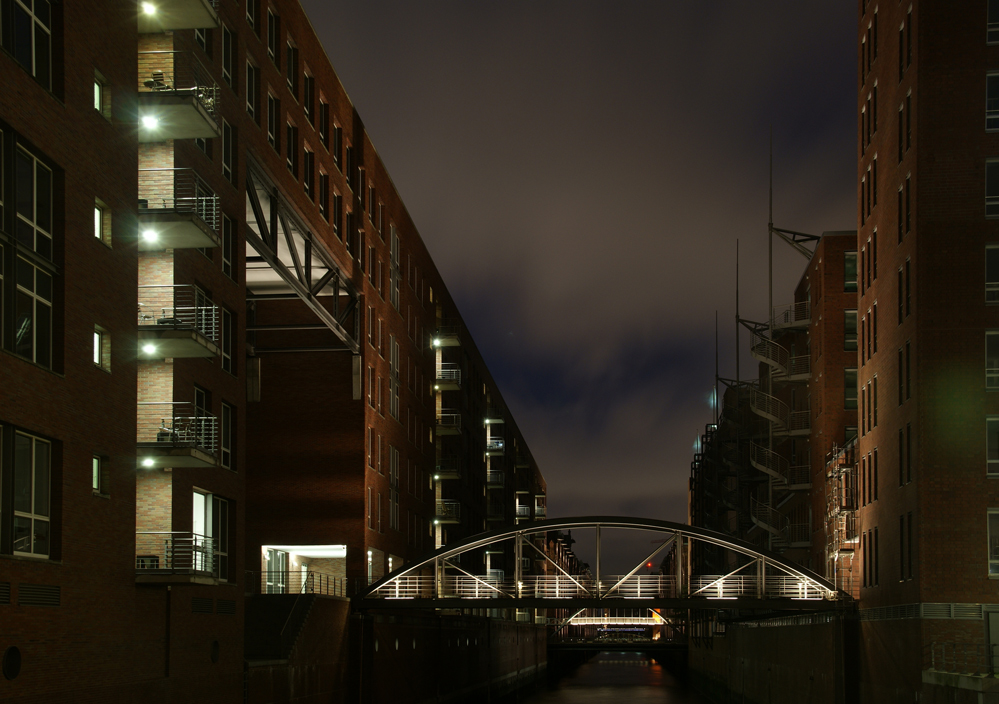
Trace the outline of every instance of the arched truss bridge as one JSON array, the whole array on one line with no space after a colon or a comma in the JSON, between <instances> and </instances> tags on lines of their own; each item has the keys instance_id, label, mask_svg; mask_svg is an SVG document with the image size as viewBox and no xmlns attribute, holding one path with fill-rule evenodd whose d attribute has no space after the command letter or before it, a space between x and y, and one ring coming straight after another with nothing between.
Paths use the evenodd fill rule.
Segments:
<instances>
[{"instance_id":1,"label":"arched truss bridge","mask_svg":"<svg viewBox=\"0 0 999 704\"><path fill-rule=\"evenodd\" d=\"M767 611L824 611L850 608L853 599L817 574L747 542L708 530L663 520L608 516L588 516L545 520L480 534L441 548L421 560L399 568L353 597L355 608L503 608L604 609L635 608L678 609L749 609ZM650 554L625 575L608 575L601 571L601 531L609 529L637 530L663 534ZM574 575L537 545L534 538L550 531L586 530L595 530L596 565ZM464 554L512 547L516 568L512 579L474 573ZM725 553L728 572L721 574L701 574L689 566L701 546ZM671 554L669 574L639 574L640 570L659 555ZM530 574L522 569L524 556L545 561L544 574Z\"/></svg>"}]
</instances>

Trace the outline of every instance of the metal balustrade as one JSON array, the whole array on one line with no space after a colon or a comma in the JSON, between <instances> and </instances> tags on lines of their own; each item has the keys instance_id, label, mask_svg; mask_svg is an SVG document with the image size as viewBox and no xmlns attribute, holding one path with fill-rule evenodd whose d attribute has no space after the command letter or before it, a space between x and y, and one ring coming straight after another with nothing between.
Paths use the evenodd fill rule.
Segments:
<instances>
[{"instance_id":1,"label":"metal balustrade","mask_svg":"<svg viewBox=\"0 0 999 704\"><path fill-rule=\"evenodd\" d=\"M505 446L504 438L494 435L487 438L486 445L486 450L492 452L499 452L503 450Z\"/></svg>"},{"instance_id":2,"label":"metal balustrade","mask_svg":"<svg viewBox=\"0 0 999 704\"><path fill-rule=\"evenodd\" d=\"M789 521L785 516L775 509L759 501L752 497L750 497L751 520L758 525L768 531L776 535L781 535L785 534Z\"/></svg>"},{"instance_id":3,"label":"metal balustrade","mask_svg":"<svg viewBox=\"0 0 999 704\"><path fill-rule=\"evenodd\" d=\"M486 485L492 487L503 487L505 476L503 471L495 470L489 470L486 474Z\"/></svg>"},{"instance_id":4,"label":"metal balustrade","mask_svg":"<svg viewBox=\"0 0 999 704\"><path fill-rule=\"evenodd\" d=\"M774 307L772 311L771 322L771 326L775 329L806 325L810 324L810 304L806 301L802 301L779 307Z\"/></svg>"},{"instance_id":5,"label":"metal balustrade","mask_svg":"<svg viewBox=\"0 0 999 704\"><path fill-rule=\"evenodd\" d=\"M207 70L192 51L159 50L161 51L138 51L138 89L139 93L188 94L194 97L200 107L217 123L219 102L219 87Z\"/></svg>"},{"instance_id":6,"label":"metal balustrade","mask_svg":"<svg viewBox=\"0 0 999 704\"><path fill-rule=\"evenodd\" d=\"M530 506L524 505L517 505L515 508L515 517L530 517L531 513Z\"/></svg>"},{"instance_id":7,"label":"metal balustrade","mask_svg":"<svg viewBox=\"0 0 999 704\"><path fill-rule=\"evenodd\" d=\"M788 468L787 483L791 486L802 487L811 485L811 480L810 473L812 468L808 465L795 465Z\"/></svg>"},{"instance_id":8,"label":"metal balustrade","mask_svg":"<svg viewBox=\"0 0 999 704\"><path fill-rule=\"evenodd\" d=\"M782 346L776 342L766 337L754 329L751 333L751 345L750 350L753 357L771 367L777 371L782 373L786 373L788 368L789 352Z\"/></svg>"},{"instance_id":9,"label":"metal balustrade","mask_svg":"<svg viewBox=\"0 0 999 704\"><path fill-rule=\"evenodd\" d=\"M787 367L786 376L791 377L808 377L810 374L810 355L800 355L790 358Z\"/></svg>"},{"instance_id":10,"label":"metal balustrade","mask_svg":"<svg viewBox=\"0 0 999 704\"><path fill-rule=\"evenodd\" d=\"M462 426L461 419L461 414L457 412L444 410L437 414L437 425L442 428L460 431Z\"/></svg>"},{"instance_id":11,"label":"metal balustrade","mask_svg":"<svg viewBox=\"0 0 999 704\"><path fill-rule=\"evenodd\" d=\"M269 570L249 573L246 585L248 593L257 594L313 594L346 597L351 593L350 582L347 577L338 577L325 573L309 570L305 571L297 570Z\"/></svg>"},{"instance_id":12,"label":"metal balustrade","mask_svg":"<svg viewBox=\"0 0 999 704\"><path fill-rule=\"evenodd\" d=\"M137 442L179 447L190 447L203 450L211 454L215 454L218 438L218 421L214 416L202 410L196 409L192 402L142 402L138 403L137 422Z\"/></svg>"},{"instance_id":13,"label":"metal balustrade","mask_svg":"<svg viewBox=\"0 0 999 704\"><path fill-rule=\"evenodd\" d=\"M152 326L195 330L213 342L219 341L219 308L209 301L202 300L196 287L189 284L177 285L143 285L138 287L138 303L139 307L138 322L140 326Z\"/></svg>"},{"instance_id":14,"label":"metal balustrade","mask_svg":"<svg viewBox=\"0 0 999 704\"><path fill-rule=\"evenodd\" d=\"M787 483L789 470L787 459L763 446L756 443L750 442L750 461L751 465L771 476L783 483Z\"/></svg>"},{"instance_id":15,"label":"metal balustrade","mask_svg":"<svg viewBox=\"0 0 999 704\"><path fill-rule=\"evenodd\" d=\"M219 198L192 168L148 168L138 170L138 202L139 216L156 214L160 212L185 213L196 215L213 231L217 233L220 228L220 217Z\"/></svg>"},{"instance_id":16,"label":"metal balustrade","mask_svg":"<svg viewBox=\"0 0 999 704\"><path fill-rule=\"evenodd\" d=\"M459 365L454 363L441 363L436 370L436 380L439 382L448 382L460 384L461 380L461 370Z\"/></svg>"},{"instance_id":17,"label":"metal balustrade","mask_svg":"<svg viewBox=\"0 0 999 704\"><path fill-rule=\"evenodd\" d=\"M768 394L757 388L752 388L750 394L750 407L756 414L782 426L786 426L788 421L789 409L786 403L774 396Z\"/></svg>"},{"instance_id":18,"label":"metal balustrade","mask_svg":"<svg viewBox=\"0 0 999 704\"><path fill-rule=\"evenodd\" d=\"M157 573L214 575L217 569L215 552L216 542L212 537L190 532L166 531L136 531L136 571L149 574Z\"/></svg>"},{"instance_id":19,"label":"metal balustrade","mask_svg":"<svg viewBox=\"0 0 999 704\"><path fill-rule=\"evenodd\" d=\"M436 510L435 515L438 520L460 520L461 514L461 506L459 502L455 501L440 500L436 502Z\"/></svg>"}]
</instances>

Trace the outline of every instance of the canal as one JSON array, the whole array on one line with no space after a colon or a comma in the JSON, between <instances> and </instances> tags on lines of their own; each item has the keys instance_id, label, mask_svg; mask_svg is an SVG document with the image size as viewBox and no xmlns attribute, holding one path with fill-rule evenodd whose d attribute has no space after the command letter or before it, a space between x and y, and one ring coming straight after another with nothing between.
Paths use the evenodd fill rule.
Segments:
<instances>
[{"instance_id":1,"label":"canal","mask_svg":"<svg viewBox=\"0 0 999 704\"><path fill-rule=\"evenodd\" d=\"M659 704L710 704L708 700L689 689L684 679L685 664L670 663L665 657L661 662L654 657L641 652L619 652L605 651L597 654L576 667L550 666L548 681L526 696L518 697L518 704L618 704L622 702L637 704L652 702Z\"/></svg>"}]
</instances>

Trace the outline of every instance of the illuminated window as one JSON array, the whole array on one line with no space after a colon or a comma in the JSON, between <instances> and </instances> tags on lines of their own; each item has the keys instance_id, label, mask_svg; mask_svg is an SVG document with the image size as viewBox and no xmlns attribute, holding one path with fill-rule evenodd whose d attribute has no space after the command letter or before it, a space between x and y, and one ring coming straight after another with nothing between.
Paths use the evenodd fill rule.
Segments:
<instances>
[{"instance_id":1,"label":"illuminated window","mask_svg":"<svg viewBox=\"0 0 999 704\"><path fill-rule=\"evenodd\" d=\"M110 371L110 348L111 344L110 335L107 330L96 325L93 334L93 343L92 360L94 364L105 371Z\"/></svg>"},{"instance_id":2,"label":"illuminated window","mask_svg":"<svg viewBox=\"0 0 999 704\"><path fill-rule=\"evenodd\" d=\"M857 251L849 251L844 253L844 292L857 292Z\"/></svg>"}]
</instances>

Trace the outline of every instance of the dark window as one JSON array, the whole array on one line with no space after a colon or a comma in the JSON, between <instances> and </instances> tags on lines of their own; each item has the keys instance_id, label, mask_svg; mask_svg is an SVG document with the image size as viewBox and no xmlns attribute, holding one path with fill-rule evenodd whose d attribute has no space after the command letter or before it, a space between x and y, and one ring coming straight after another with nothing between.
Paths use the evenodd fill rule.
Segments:
<instances>
[{"instance_id":1,"label":"dark window","mask_svg":"<svg viewBox=\"0 0 999 704\"><path fill-rule=\"evenodd\" d=\"M319 208L321 216L327 221L330 221L329 206L329 178L326 173L320 172L319 179Z\"/></svg>"},{"instance_id":2,"label":"dark window","mask_svg":"<svg viewBox=\"0 0 999 704\"><path fill-rule=\"evenodd\" d=\"M907 259L904 264L905 274L905 315L908 316L911 312L911 263L909 259Z\"/></svg>"},{"instance_id":3,"label":"dark window","mask_svg":"<svg viewBox=\"0 0 999 704\"><path fill-rule=\"evenodd\" d=\"M844 371L844 409L857 409L857 398L858 394L857 377L857 368L846 368Z\"/></svg>"},{"instance_id":4,"label":"dark window","mask_svg":"<svg viewBox=\"0 0 999 704\"><path fill-rule=\"evenodd\" d=\"M912 39L913 35L912 28L912 12L910 9L907 14L906 21L906 67L910 66L912 61Z\"/></svg>"},{"instance_id":5,"label":"dark window","mask_svg":"<svg viewBox=\"0 0 999 704\"><path fill-rule=\"evenodd\" d=\"M904 109L901 105L898 111L898 132L897 141L898 163L902 162L905 150L904 145L904 126L905 122Z\"/></svg>"},{"instance_id":6,"label":"dark window","mask_svg":"<svg viewBox=\"0 0 999 704\"><path fill-rule=\"evenodd\" d=\"M227 216L223 215L222 220L222 273L231 279L235 280L233 274L233 262L235 254L235 241L234 222Z\"/></svg>"},{"instance_id":7,"label":"dark window","mask_svg":"<svg viewBox=\"0 0 999 704\"><path fill-rule=\"evenodd\" d=\"M20 555L47 558L51 551L51 490L52 482L51 469L52 447L50 442L41 438L21 433L14 433L13 440L12 505L13 511L12 522L5 526L6 531L12 529L13 554Z\"/></svg>"},{"instance_id":8,"label":"dark window","mask_svg":"<svg viewBox=\"0 0 999 704\"><path fill-rule=\"evenodd\" d=\"M905 118L905 149L907 150L911 147L912 137L912 130L911 126L912 120L912 98L911 93L906 96Z\"/></svg>"},{"instance_id":9,"label":"dark window","mask_svg":"<svg viewBox=\"0 0 999 704\"><path fill-rule=\"evenodd\" d=\"M871 335L872 339L873 353L877 353L878 349L878 326L877 303L873 303L871 315L872 321L872 333Z\"/></svg>"},{"instance_id":10,"label":"dark window","mask_svg":"<svg viewBox=\"0 0 999 704\"><path fill-rule=\"evenodd\" d=\"M999 129L999 73L995 74L988 74L986 79L987 83L986 108L986 130Z\"/></svg>"},{"instance_id":11,"label":"dark window","mask_svg":"<svg viewBox=\"0 0 999 704\"><path fill-rule=\"evenodd\" d=\"M913 513L908 511L907 518L907 578L911 579L913 576Z\"/></svg>"},{"instance_id":12,"label":"dark window","mask_svg":"<svg viewBox=\"0 0 999 704\"><path fill-rule=\"evenodd\" d=\"M287 85L292 95L297 99L298 95L298 49L289 41L286 47L286 65Z\"/></svg>"},{"instance_id":13,"label":"dark window","mask_svg":"<svg viewBox=\"0 0 999 704\"><path fill-rule=\"evenodd\" d=\"M879 497L878 496L879 476L878 471L878 449L874 448L872 455L872 476L873 474L872 482L873 500L877 501Z\"/></svg>"},{"instance_id":14,"label":"dark window","mask_svg":"<svg viewBox=\"0 0 999 704\"><path fill-rule=\"evenodd\" d=\"M904 217L903 194L903 189L900 187L897 194L897 233L898 243L903 242L904 232Z\"/></svg>"},{"instance_id":15,"label":"dark window","mask_svg":"<svg viewBox=\"0 0 999 704\"><path fill-rule=\"evenodd\" d=\"M318 129L321 143L328 151L330 146L329 141L329 104L320 100L319 111Z\"/></svg>"},{"instance_id":16,"label":"dark window","mask_svg":"<svg viewBox=\"0 0 999 704\"><path fill-rule=\"evenodd\" d=\"M236 89L235 77L236 59L236 40L234 35L227 27L223 26L222 69L222 75L224 82L228 85L235 91Z\"/></svg>"},{"instance_id":17,"label":"dark window","mask_svg":"<svg viewBox=\"0 0 999 704\"><path fill-rule=\"evenodd\" d=\"M905 448L904 431L900 427L898 434L898 476L899 486L903 486L905 482L905 474L904 470L905 462Z\"/></svg>"},{"instance_id":18,"label":"dark window","mask_svg":"<svg viewBox=\"0 0 999 704\"><path fill-rule=\"evenodd\" d=\"M911 398L911 344L908 340L905 344L905 396L907 400Z\"/></svg>"},{"instance_id":19,"label":"dark window","mask_svg":"<svg viewBox=\"0 0 999 704\"><path fill-rule=\"evenodd\" d=\"M333 133L333 137L332 154L334 163L338 169L340 169L342 174L342 153L343 149L342 128L338 126L334 126Z\"/></svg>"},{"instance_id":20,"label":"dark window","mask_svg":"<svg viewBox=\"0 0 999 704\"><path fill-rule=\"evenodd\" d=\"M898 381L898 404L901 405L904 403L904 356L902 348L899 348L898 353L898 365L897 369Z\"/></svg>"},{"instance_id":21,"label":"dark window","mask_svg":"<svg viewBox=\"0 0 999 704\"><path fill-rule=\"evenodd\" d=\"M53 32L53 12L59 11L59 5L48 0L8 0L2 4L3 46L23 68L31 74L39 84L47 90L53 90Z\"/></svg>"},{"instance_id":22,"label":"dark window","mask_svg":"<svg viewBox=\"0 0 999 704\"><path fill-rule=\"evenodd\" d=\"M260 69L247 61L246 74L246 105L247 113L254 122L258 122L259 118L259 85Z\"/></svg>"},{"instance_id":23,"label":"dark window","mask_svg":"<svg viewBox=\"0 0 999 704\"><path fill-rule=\"evenodd\" d=\"M342 242L343 238L342 215L343 212L342 199L341 194L334 194L333 201L332 223L334 233Z\"/></svg>"},{"instance_id":24,"label":"dark window","mask_svg":"<svg viewBox=\"0 0 999 704\"><path fill-rule=\"evenodd\" d=\"M314 124L314 78L310 75L306 74L304 77L303 88L303 109L306 119L310 124Z\"/></svg>"},{"instance_id":25,"label":"dark window","mask_svg":"<svg viewBox=\"0 0 999 704\"><path fill-rule=\"evenodd\" d=\"M304 152L303 167L303 187L306 194L311 199L315 199L314 186L314 175L315 165L314 153L306 149Z\"/></svg>"},{"instance_id":26,"label":"dark window","mask_svg":"<svg viewBox=\"0 0 999 704\"><path fill-rule=\"evenodd\" d=\"M987 246L985 252L985 298L986 302L993 303L999 302L999 246Z\"/></svg>"},{"instance_id":27,"label":"dark window","mask_svg":"<svg viewBox=\"0 0 999 704\"><path fill-rule=\"evenodd\" d=\"M220 334L221 364L223 370L232 374L236 373L234 362L234 348L236 327L234 314L222 307L221 312L221 330Z\"/></svg>"},{"instance_id":28,"label":"dark window","mask_svg":"<svg viewBox=\"0 0 999 704\"><path fill-rule=\"evenodd\" d=\"M905 229L906 233L911 232L911 177L907 175L905 182ZM997 195L999 195L999 183L997 183ZM999 172L995 175L999 178ZM997 214L999 214L999 209L997 209Z\"/></svg>"},{"instance_id":29,"label":"dark window","mask_svg":"<svg viewBox=\"0 0 999 704\"><path fill-rule=\"evenodd\" d=\"M298 128L290 123L286 124L286 161L287 167L294 177L298 178Z\"/></svg>"},{"instance_id":30,"label":"dark window","mask_svg":"<svg viewBox=\"0 0 999 704\"><path fill-rule=\"evenodd\" d=\"M259 22L259 0L246 0L246 15L247 23L252 30L253 30L256 34Z\"/></svg>"},{"instance_id":31,"label":"dark window","mask_svg":"<svg viewBox=\"0 0 999 704\"><path fill-rule=\"evenodd\" d=\"M857 251L844 252L844 292L853 292L857 291Z\"/></svg>"},{"instance_id":32,"label":"dark window","mask_svg":"<svg viewBox=\"0 0 999 704\"><path fill-rule=\"evenodd\" d=\"M999 0L988 0L987 13L987 43L993 43L999 42Z\"/></svg>"},{"instance_id":33,"label":"dark window","mask_svg":"<svg viewBox=\"0 0 999 704\"><path fill-rule=\"evenodd\" d=\"M906 428L906 478L907 482L912 482L913 451L911 427L911 423L907 423Z\"/></svg>"},{"instance_id":34,"label":"dark window","mask_svg":"<svg viewBox=\"0 0 999 704\"><path fill-rule=\"evenodd\" d=\"M844 313L844 350L857 350L857 310L846 310Z\"/></svg>"},{"instance_id":35,"label":"dark window","mask_svg":"<svg viewBox=\"0 0 999 704\"><path fill-rule=\"evenodd\" d=\"M279 48L280 42L279 38L280 32L280 22L279 17L270 10L268 10L267 47L268 56L275 66L280 70L280 53Z\"/></svg>"},{"instance_id":36,"label":"dark window","mask_svg":"<svg viewBox=\"0 0 999 704\"><path fill-rule=\"evenodd\" d=\"M232 185L236 185L235 170L236 136L234 127L223 121L222 140L222 171L223 175Z\"/></svg>"}]
</instances>

